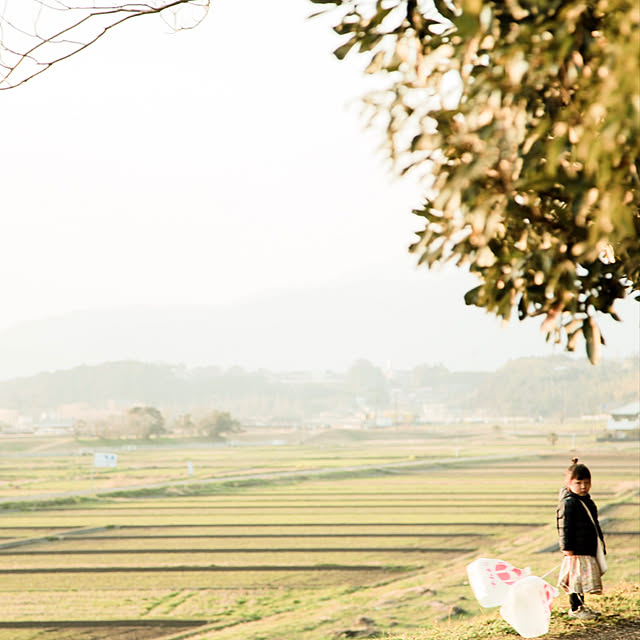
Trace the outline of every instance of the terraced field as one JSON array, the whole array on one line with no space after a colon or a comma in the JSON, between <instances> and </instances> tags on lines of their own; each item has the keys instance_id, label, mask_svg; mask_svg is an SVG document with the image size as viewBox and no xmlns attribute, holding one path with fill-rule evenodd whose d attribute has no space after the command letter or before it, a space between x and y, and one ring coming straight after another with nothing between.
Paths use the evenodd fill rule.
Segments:
<instances>
[{"instance_id":1,"label":"terraced field","mask_svg":"<svg viewBox=\"0 0 640 640\"><path fill-rule=\"evenodd\" d=\"M41 502L0 511L0 640L78 640L188 638L328 638L350 610L365 610L379 620L383 590L414 589L417 606L423 598L421 614L401 603L385 612L389 630L402 624L426 624L435 611L424 602L430 591L447 594L449 608L466 599L464 609L469 616L479 611L464 584L464 563L476 557L504 553L505 545L526 559L539 576L553 568L558 558L550 553L538 553L555 540L553 526L556 498L568 454L514 452L513 458L489 463L465 457L441 465L395 469L374 469L318 478L299 476L267 481L247 478L247 483L179 485L136 494L101 495L93 500L61 505ZM600 508L613 563L611 578L638 581L634 550L639 542L639 513L637 448L628 450L589 452L588 461L594 473L594 496ZM369 458L362 450L352 457L343 451L332 466L345 467ZM137 476L154 476L139 452ZM35 465L32 474L47 491L46 473ZM299 468L279 452L278 469ZM309 469L320 464L313 451L301 465ZM377 466L386 463L380 449L369 453ZM409 458L397 450L390 452L388 463ZM59 475L65 464L60 460L45 467ZM172 460L194 453L170 452Z\"/></svg>"}]
</instances>

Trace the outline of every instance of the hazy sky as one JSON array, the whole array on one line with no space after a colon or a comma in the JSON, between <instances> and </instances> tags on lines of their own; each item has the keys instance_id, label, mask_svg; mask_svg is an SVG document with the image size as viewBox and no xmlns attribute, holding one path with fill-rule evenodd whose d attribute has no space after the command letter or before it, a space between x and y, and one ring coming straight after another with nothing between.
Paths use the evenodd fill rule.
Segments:
<instances>
[{"instance_id":1,"label":"hazy sky","mask_svg":"<svg viewBox=\"0 0 640 640\"><path fill-rule=\"evenodd\" d=\"M407 249L420 222L409 213L420 201L420 189L409 180L393 180L376 148L378 139L363 130L354 101L366 88L357 64L338 63L330 53L337 43L326 22L304 19L318 6L298 0L263 1L214 0L208 18L195 30L173 34L157 17L133 20L78 56L60 64L16 90L0 92L2 209L2 310L0 330L28 320L75 310L142 304L187 304L218 305L289 290L380 278L403 280L423 279L430 294L457 287L461 294L473 282L456 275L418 271ZM483 311L466 308L461 298L459 308L449 311L467 317L470 332ZM639 349L627 330L625 340L614 347L616 356ZM623 313L632 327L638 327L638 305L627 304ZM551 352L541 339L535 354Z\"/></svg>"},{"instance_id":2,"label":"hazy sky","mask_svg":"<svg viewBox=\"0 0 640 640\"><path fill-rule=\"evenodd\" d=\"M340 65L330 54L335 41L325 25L304 19L314 6L298 0L277 3L245 2L240 13L237 2L217 0L199 29L174 34L157 18L140 18L114 32L100 43L16 90L0 93L3 127L2 161L4 221L2 271L5 275L3 324L70 308L133 303L215 303L270 290L327 282L377 269L396 268L401 276L414 267L406 251L416 224L408 213L420 193L408 183L394 183L375 152L377 141L363 134L356 108L346 109L347 102L361 93L360 75L353 66Z\"/></svg>"}]
</instances>

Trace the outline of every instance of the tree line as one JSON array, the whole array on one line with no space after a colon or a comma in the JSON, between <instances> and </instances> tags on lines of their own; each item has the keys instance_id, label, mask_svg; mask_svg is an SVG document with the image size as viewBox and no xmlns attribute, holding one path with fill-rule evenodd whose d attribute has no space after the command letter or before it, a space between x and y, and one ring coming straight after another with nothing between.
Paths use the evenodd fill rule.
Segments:
<instances>
[{"instance_id":1,"label":"tree line","mask_svg":"<svg viewBox=\"0 0 640 640\"><path fill-rule=\"evenodd\" d=\"M600 414L637 399L640 379L637 356L603 362L597 367L588 366L586 360L562 356L544 358L525 358L513 360L495 372L454 372L441 365L420 365L404 371L387 371L364 359L356 362L345 372L279 374L265 370L247 371L237 367L225 370L214 367L191 369L179 366L133 362L119 362L81 367L0 382L0 408L35 415L66 407L66 414L75 412L79 418L90 410L117 416L104 430L148 437L161 434L168 429L190 435L215 436L231 432L239 423L298 424L338 415L366 415L394 411L417 420L428 416L428 407L441 406L450 413L563 418L573 416Z\"/></svg>"},{"instance_id":2,"label":"tree line","mask_svg":"<svg viewBox=\"0 0 640 640\"><path fill-rule=\"evenodd\" d=\"M227 411L209 410L197 418L188 413L177 414L168 421L158 408L151 406L135 406L126 411L91 420L79 419L74 422L73 429L75 437L97 437L107 439L130 438L140 438L148 440L166 435L189 437L202 437L216 441L224 440L228 435L241 431L240 423Z\"/></svg>"}]
</instances>

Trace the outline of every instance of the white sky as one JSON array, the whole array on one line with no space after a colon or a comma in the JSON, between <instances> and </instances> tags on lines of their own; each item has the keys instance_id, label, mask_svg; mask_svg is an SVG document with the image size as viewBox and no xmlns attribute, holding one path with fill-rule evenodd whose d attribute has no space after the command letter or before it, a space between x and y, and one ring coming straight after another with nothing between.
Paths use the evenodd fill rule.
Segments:
<instances>
[{"instance_id":1,"label":"white sky","mask_svg":"<svg viewBox=\"0 0 640 640\"><path fill-rule=\"evenodd\" d=\"M402 274L414 267L406 252L415 223L408 211L419 201L416 187L393 182L374 153L377 140L364 134L355 106L348 111L345 104L362 92L360 72L331 58L334 39L326 25L304 19L314 7L300 0L275 3L245 2L239 25L237 2L216 0L206 21L196 30L172 34L158 18L135 19L94 46L17 89L0 93L0 113L4 124L2 160L4 225L1 261L4 284L3 325L72 308L135 303L217 303L258 292L330 281L348 274L396 264Z\"/></svg>"},{"instance_id":2,"label":"white sky","mask_svg":"<svg viewBox=\"0 0 640 640\"><path fill-rule=\"evenodd\" d=\"M172 34L158 18L139 18L111 33L99 43L15 90L0 92L2 202L0 268L2 275L2 310L0 330L24 321L74 310L140 304L223 304L280 291L377 277L424 280L429 286L466 288L459 277L417 271L407 248L420 224L409 211L420 202L420 189L410 181L393 180L376 151L377 139L364 131L355 105L346 107L366 89L358 64L337 62L330 53L338 42L325 22L304 19L318 7L299 0L263 1L214 0L207 19L195 30ZM468 315L470 332L480 311L467 309L460 298L460 308L450 312ZM638 325L635 305L630 320ZM549 353L540 340L540 354Z\"/></svg>"}]
</instances>

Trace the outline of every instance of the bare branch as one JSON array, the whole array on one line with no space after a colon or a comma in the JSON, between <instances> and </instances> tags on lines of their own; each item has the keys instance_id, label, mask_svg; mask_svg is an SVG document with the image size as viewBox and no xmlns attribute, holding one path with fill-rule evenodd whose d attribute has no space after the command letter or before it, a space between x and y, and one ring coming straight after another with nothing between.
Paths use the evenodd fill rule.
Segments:
<instances>
[{"instance_id":1,"label":"bare branch","mask_svg":"<svg viewBox=\"0 0 640 640\"><path fill-rule=\"evenodd\" d=\"M146 3L98 3L88 0L70 4L57 0L5 0L0 6L0 90L14 89L47 70L52 66L82 51L97 41L113 28L131 19L146 15L160 15L168 25L165 14L173 12L175 16L170 25L174 30L189 29L199 24L207 14L210 0L152 0Z\"/></svg>"}]
</instances>

